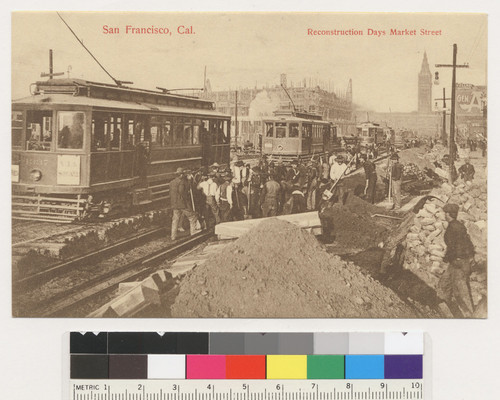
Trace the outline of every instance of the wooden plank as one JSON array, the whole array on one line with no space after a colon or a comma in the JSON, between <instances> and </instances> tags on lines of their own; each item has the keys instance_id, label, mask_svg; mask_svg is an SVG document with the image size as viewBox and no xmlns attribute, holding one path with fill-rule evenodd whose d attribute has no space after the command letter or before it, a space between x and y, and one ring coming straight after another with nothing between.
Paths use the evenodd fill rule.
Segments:
<instances>
[{"instance_id":1,"label":"wooden plank","mask_svg":"<svg viewBox=\"0 0 500 400\"><path fill-rule=\"evenodd\" d=\"M182 275L183 275L197 266L202 265L206 262L206 259L196 261L194 260L174 266L173 266L167 271L173 276L171 277L176 278Z\"/></svg>"},{"instance_id":2,"label":"wooden plank","mask_svg":"<svg viewBox=\"0 0 500 400\"><path fill-rule=\"evenodd\" d=\"M250 230L252 228L258 225L263 221L268 220L271 218L275 218L289 222L303 229L321 227L321 222L317 211L298 214L284 215L276 217L272 217L256 219L251 219L239 221L227 222L216 225L215 232L220 238L235 238L239 237Z\"/></svg>"}]
</instances>

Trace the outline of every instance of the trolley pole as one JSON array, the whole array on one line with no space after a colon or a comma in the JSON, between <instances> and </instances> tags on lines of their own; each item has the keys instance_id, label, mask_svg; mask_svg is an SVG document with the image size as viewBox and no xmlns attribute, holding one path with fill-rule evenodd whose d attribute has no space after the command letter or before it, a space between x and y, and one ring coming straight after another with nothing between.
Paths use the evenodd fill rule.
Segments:
<instances>
[{"instance_id":1,"label":"trolley pole","mask_svg":"<svg viewBox=\"0 0 500 400\"><path fill-rule=\"evenodd\" d=\"M455 116L456 94L456 68L469 68L469 64L458 65L456 64L457 52L457 45L453 44L453 65L445 64L435 64L436 67L452 67L452 82L451 105L450 127L449 144L449 180L451 184L455 178L454 173L454 163L456 156L455 147L456 149L455 138Z\"/></svg>"},{"instance_id":2,"label":"trolley pole","mask_svg":"<svg viewBox=\"0 0 500 400\"><path fill-rule=\"evenodd\" d=\"M49 73L43 73L43 71L40 75L40 77L47 77L50 79L51 79L55 76L60 76L65 74L62 72L58 73L54 73L53 70L53 50L51 49L49 49Z\"/></svg>"}]
</instances>

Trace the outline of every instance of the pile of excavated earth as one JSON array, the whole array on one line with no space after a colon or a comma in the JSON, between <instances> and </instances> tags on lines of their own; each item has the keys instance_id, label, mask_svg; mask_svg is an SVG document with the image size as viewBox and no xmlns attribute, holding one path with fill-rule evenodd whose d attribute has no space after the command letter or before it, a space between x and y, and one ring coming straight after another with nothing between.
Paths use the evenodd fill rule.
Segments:
<instances>
[{"instance_id":1,"label":"pile of excavated earth","mask_svg":"<svg viewBox=\"0 0 500 400\"><path fill-rule=\"evenodd\" d=\"M323 216L331 221L334 234L335 244L354 249L364 249L376 246L389 235L389 230L386 225L383 225L373 216L377 214L388 214L385 209L375 206L365 201L354 195L349 194L344 205L336 204L326 209L322 213Z\"/></svg>"},{"instance_id":2,"label":"pile of excavated earth","mask_svg":"<svg viewBox=\"0 0 500 400\"><path fill-rule=\"evenodd\" d=\"M366 275L355 265L327 252L324 246L311 234L286 221L272 218L264 221L233 242L224 247L220 252L212 254L208 260L188 273L183 280L171 312L172 317L278 317L401 318L412 318L417 316L414 308L400 299L393 291Z\"/></svg>"}]
</instances>

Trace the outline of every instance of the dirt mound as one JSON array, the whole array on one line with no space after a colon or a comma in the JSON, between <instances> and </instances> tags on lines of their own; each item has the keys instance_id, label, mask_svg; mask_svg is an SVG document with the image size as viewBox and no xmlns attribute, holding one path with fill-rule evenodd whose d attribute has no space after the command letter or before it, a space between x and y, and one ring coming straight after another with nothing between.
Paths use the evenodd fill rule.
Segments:
<instances>
[{"instance_id":1,"label":"dirt mound","mask_svg":"<svg viewBox=\"0 0 500 400\"><path fill-rule=\"evenodd\" d=\"M378 223L371 215L379 213L387 215L387 211L382 209L367 202L354 195L349 195L346 201L345 205L335 204L327 208L320 214L321 218L327 219L333 231L335 243L353 248L364 249L376 246L379 242L383 241L390 231L386 226Z\"/></svg>"},{"instance_id":2,"label":"dirt mound","mask_svg":"<svg viewBox=\"0 0 500 400\"><path fill-rule=\"evenodd\" d=\"M385 208L379 207L368 202L364 200L359 197L352 194L349 194L346 199L344 206L346 208L351 212L359 215L370 216L378 213L385 214L389 214Z\"/></svg>"},{"instance_id":3,"label":"dirt mound","mask_svg":"<svg viewBox=\"0 0 500 400\"><path fill-rule=\"evenodd\" d=\"M314 236L285 221L272 219L263 222L213 256L203 265L190 272L181 283L179 293L171 310L173 317L380 317L412 318L416 316L414 309L400 300L395 293L362 273L360 269L352 263L343 261L337 256L328 254Z\"/></svg>"},{"instance_id":4,"label":"dirt mound","mask_svg":"<svg viewBox=\"0 0 500 400\"><path fill-rule=\"evenodd\" d=\"M400 158L400 162L405 165L408 164L413 164L417 166L420 170L424 170L424 168L428 168L433 169L434 167L428 159L426 155L428 151L422 147L420 148L414 148L402 150L398 154Z\"/></svg>"}]
</instances>

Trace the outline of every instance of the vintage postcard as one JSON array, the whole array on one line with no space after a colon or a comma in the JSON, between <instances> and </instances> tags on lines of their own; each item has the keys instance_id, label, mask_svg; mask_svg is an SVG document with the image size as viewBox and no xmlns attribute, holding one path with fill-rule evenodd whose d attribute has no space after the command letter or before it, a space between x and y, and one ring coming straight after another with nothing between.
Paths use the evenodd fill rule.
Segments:
<instances>
[{"instance_id":1,"label":"vintage postcard","mask_svg":"<svg viewBox=\"0 0 500 400\"><path fill-rule=\"evenodd\" d=\"M73 12L14 12L12 18L12 313L14 317L339 318L487 318L487 86L487 14L463 13L251 13Z\"/></svg>"}]
</instances>

